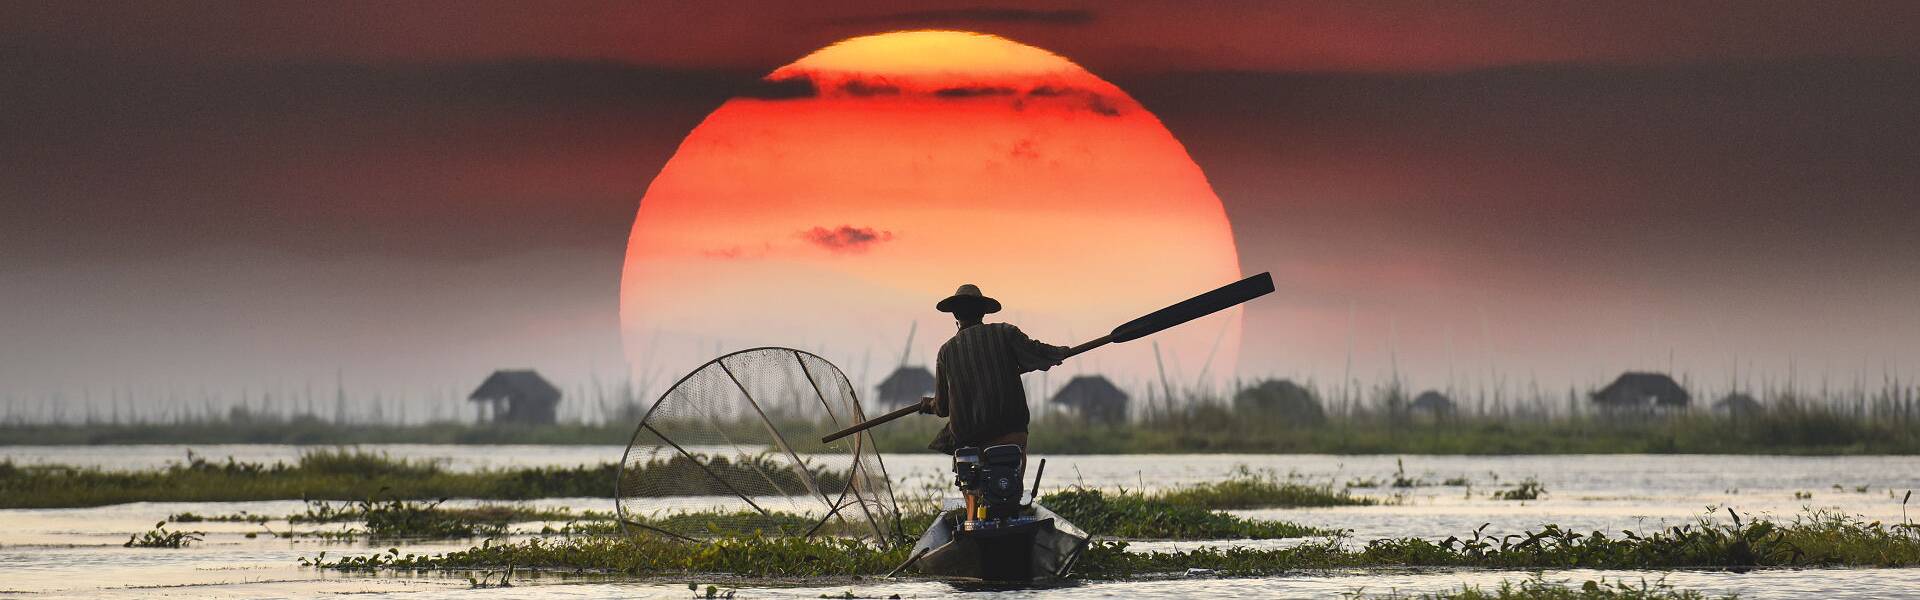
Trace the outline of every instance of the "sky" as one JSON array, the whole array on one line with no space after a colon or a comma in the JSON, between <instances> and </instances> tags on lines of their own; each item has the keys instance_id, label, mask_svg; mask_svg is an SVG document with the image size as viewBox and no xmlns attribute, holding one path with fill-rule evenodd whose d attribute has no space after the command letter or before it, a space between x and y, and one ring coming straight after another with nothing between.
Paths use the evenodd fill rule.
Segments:
<instances>
[{"instance_id":1,"label":"sky","mask_svg":"<svg viewBox=\"0 0 1920 600\"><path fill-rule=\"evenodd\" d=\"M894 30L944 27L997 34L1068 58L1137 99L1183 146L1227 211L1242 273L1273 271L1279 292L1248 307L1237 374L1376 383L1398 373L1418 388L1500 381L1587 389L1626 369L1668 369L1703 382L1829 378L1835 386L1919 373L1920 193L1920 5L1903 2L1493 2L913 3L745 3L13 2L0 9L0 278L0 398L27 409L125 389L181 397L344 383L355 392L424 397L462 393L496 367L538 367L568 388L629 377L619 332L621 268L641 197L686 136L712 112L777 68L843 38ZM897 355L906 333L891 324L862 333L871 344L827 353L855 378ZM1140 236L1111 242L1137 248L1176 247L1182 240ZM944 336L921 330L916 353L925 357Z\"/></svg>"}]
</instances>

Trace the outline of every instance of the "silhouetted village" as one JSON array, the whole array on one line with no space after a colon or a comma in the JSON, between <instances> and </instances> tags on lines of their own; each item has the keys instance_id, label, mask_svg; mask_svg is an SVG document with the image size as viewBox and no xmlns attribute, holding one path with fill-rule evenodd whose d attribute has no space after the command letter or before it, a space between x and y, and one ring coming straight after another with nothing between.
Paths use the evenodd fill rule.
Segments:
<instances>
[{"instance_id":1,"label":"silhouetted village","mask_svg":"<svg viewBox=\"0 0 1920 600\"><path fill-rule=\"evenodd\" d=\"M1890 378L1876 386L1812 387L1789 380L1698 382L1656 371L1626 371L1601 384L1552 390L1533 383L1490 386L1476 383L1417 388L1399 378L1368 384L1358 381L1326 383L1311 379L1271 378L1232 381L1221 386L1177 385L1165 379L1057 369L1025 378L1035 427L1166 428L1265 427L1277 432L1329 426L1358 427L1410 425L1441 429L1491 423L1605 422L1625 427L1654 427L1673 418L1736 423L1766 419L1826 428L1858 428L1920 420L1920 386ZM320 389L243 391L237 398L209 393L193 402L171 395L159 400L128 391L63 403L40 403L32 413L11 402L0 416L5 427L183 426L214 425L291 428L380 426L390 428L442 426L509 431L561 427L606 429L608 438L642 419L662 382L554 382L531 368L492 371L467 392L411 401L397 395L362 392L342 382ZM876 380L852 381L871 417L933 395L936 377L929 367L910 363L905 351L895 365ZM308 432L290 439L333 439L338 435ZM166 440L166 431L154 431L152 440Z\"/></svg>"}]
</instances>

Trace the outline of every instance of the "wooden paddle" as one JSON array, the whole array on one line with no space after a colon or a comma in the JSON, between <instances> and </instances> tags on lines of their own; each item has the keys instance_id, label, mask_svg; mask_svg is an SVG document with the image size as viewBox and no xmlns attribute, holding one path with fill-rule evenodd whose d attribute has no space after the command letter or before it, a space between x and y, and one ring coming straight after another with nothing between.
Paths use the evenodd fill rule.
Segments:
<instances>
[{"instance_id":1,"label":"wooden paddle","mask_svg":"<svg viewBox=\"0 0 1920 600\"><path fill-rule=\"evenodd\" d=\"M1134 340L1240 304L1274 291L1274 285L1269 273L1263 272L1172 305L1115 327L1109 334L1074 347L1063 358L1071 357L1108 344ZM859 432L924 410L927 398L919 402L851 426L822 438L821 443L828 443Z\"/></svg>"}]
</instances>

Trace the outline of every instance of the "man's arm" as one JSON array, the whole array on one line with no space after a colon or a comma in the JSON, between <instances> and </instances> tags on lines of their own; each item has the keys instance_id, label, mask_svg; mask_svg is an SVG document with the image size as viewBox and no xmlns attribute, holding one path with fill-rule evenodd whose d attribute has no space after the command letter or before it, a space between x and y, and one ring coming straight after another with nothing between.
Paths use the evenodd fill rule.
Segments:
<instances>
[{"instance_id":1,"label":"man's arm","mask_svg":"<svg viewBox=\"0 0 1920 600\"><path fill-rule=\"evenodd\" d=\"M1009 325L1007 329L1012 337L1011 344L1014 350L1015 360L1021 373L1044 370L1062 363L1072 348L1046 344L1030 338L1016 327Z\"/></svg>"}]
</instances>

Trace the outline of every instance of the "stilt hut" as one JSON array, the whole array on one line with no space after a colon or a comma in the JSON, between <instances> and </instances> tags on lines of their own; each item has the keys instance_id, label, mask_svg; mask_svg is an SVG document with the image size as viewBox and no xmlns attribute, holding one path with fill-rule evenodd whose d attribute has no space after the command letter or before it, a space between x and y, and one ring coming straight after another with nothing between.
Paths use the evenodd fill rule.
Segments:
<instances>
[{"instance_id":1,"label":"stilt hut","mask_svg":"<svg viewBox=\"0 0 1920 600\"><path fill-rule=\"evenodd\" d=\"M1447 396L1436 390L1427 390L1416 396L1409 406L1409 411L1416 416L1423 416L1437 420L1449 418L1455 412L1455 403Z\"/></svg>"},{"instance_id":2,"label":"stilt hut","mask_svg":"<svg viewBox=\"0 0 1920 600\"><path fill-rule=\"evenodd\" d=\"M498 370L486 379L468 398L473 402L480 402L485 414L483 420L499 423L532 424L553 424L556 420L556 407L563 393L533 370Z\"/></svg>"},{"instance_id":3,"label":"stilt hut","mask_svg":"<svg viewBox=\"0 0 1920 600\"><path fill-rule=\"evenodd\" d=\"M1312 391L1287 379L1273 380L1269 379L1237 392L1232 400L1235 413L1253 418L1282 422L1289 425L1302 426L1324 424L1327 419L1324 409Z\"/></svg>"},{"instance_id":4,"label":"stilt hut","mask_svg":"<svg viewBox=\"0 0 1920 600\"><path fill-rule=\"evenodd\" d=\"M1716 401L1712 407L1714 414L1739 418L1757 416L1763 412L1763 406L1754 398L1746 393L1734 392Z\"/></svg>"},{"instance_id":5,"label":"stilt hut","mask_svg":"<svg viewBox=\"0 0 1920 600\"><path fill-rule=\"evenodd\" d=\"M1051 402L1069 407L1087 421L1095 423L1121 423L1127 421L1129 396L1103 376L1093 375L1082 375L1073 378L1052 397Z\"/></svg>"},{"instance_id":6,"label":"stilt hut","mask_svg":"<svg viewBox=\"0 0 1920 600\"><path fill-rule=\"evenodd\" d=\"M1690 403L1691 395L1667 374L1647 372L1626 372L1606 387L1591 394L1591 399L1604 409L1617 410L1685 409Z\"/></svg>"},{"instance_id":7,"label":"stilt hut","mask_svg":"<svg viewBox=\"0 0 1920 600\"><path fill-rule=\"evenodd\" d=\"M933 394L935 387L935 376L923 366L904 366L895 370L876 386L876 396L883 407L895 408L919 402L922 398Z\"/></svg>"}]
</instances>

